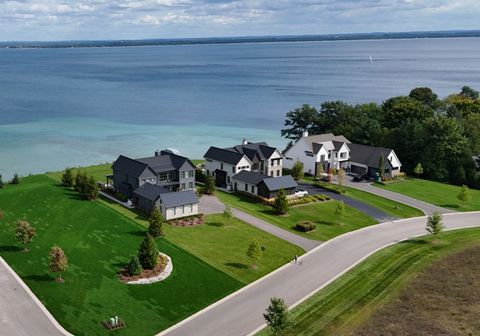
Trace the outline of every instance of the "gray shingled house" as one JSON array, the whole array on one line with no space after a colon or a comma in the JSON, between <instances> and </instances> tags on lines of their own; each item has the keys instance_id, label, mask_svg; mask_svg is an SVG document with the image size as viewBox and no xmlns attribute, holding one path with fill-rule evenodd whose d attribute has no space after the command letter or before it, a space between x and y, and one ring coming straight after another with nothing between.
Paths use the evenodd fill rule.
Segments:
<instances>
[{"instance_id":1,"label":"gray shingled house","mask_svg":"<svg viewBox=\"0 0 480 336\"><path fill-rule=\"evenodd\" d=\"M263 197L269 199L275 197L279 190L283 189L287 195L293 195L298 185L290 175L275 177L268 176L260 173L243 170L237 174L232 178L234 191L243 192L253 195Z\"/></svg>"},{"instance_id":2,"label":"gray shingled house","mask_svg":"<svg viewBox=\"0 0 480 336\"><path fill-rule=\"evenodd\" d=\"M112 179L114 190L123 194L133 201L133 204L140 209L149 212L156 206L163 214L166 219L176 218L191 215L198 214L198 199L194 191L195 183L195 166L188 158L177 155L169 151L155 151L156 156L136 159L132 159L122 155L115 161L112 167L114 173L107 178Z\"/></svg>"},{"instance_id":3,"label":"gray shingled house","mask_svg":"<svg viewBox=\"0 0 480 336\"><path fill-rule=\"evenodd\" d=\"M350 159L348 167L350 172L362 175L366 174L373 177L377 173L381 156L384 156L384 175L393 177L401 173L401 164L394 150L389 148L377 147L349 143L348 146L350 149Z\"/></svg>"}]
</instances>

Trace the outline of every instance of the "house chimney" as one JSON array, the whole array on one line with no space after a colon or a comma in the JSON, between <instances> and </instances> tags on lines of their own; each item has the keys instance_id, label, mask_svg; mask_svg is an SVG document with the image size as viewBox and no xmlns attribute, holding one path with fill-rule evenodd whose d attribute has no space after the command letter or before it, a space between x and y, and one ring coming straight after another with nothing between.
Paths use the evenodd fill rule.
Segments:
<instances>
[{"instance_id":1,"label":"house chimney","mask_svg":"<svg viewBox=\"0 0 480 336\"><path fill-rule=\"evenodd\" d=\"M247 145L248 143L247 139L245 138L243 138L242 143L242 145Z\"/></svg>"},{"instance_id":2,"label":"house chimney","mask_svg":"<svg viewBox=\"0 0 480 336\"><path fill-rule=\"evenodd\" d=\"M308 137L309 135L309 134L308 130L305 129L302 134L302 137Z\"/></svg>"},{"instance_id":3,"label":"house chimney","mask_svg":"<svg viewBox=\"0 0 480 336\"><path fill-rule=\"evenodd\" d=\"M156 157L161 155L161 152L158 148L155 152L155 155Z\"/></svg>"}]
</instances>

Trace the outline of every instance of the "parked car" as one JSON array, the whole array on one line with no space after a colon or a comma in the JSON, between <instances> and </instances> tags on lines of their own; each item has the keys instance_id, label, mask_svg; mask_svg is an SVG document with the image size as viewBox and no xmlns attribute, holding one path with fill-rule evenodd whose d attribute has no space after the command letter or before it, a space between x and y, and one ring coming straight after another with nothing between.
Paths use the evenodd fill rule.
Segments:
<instances>
[{"instance_id":1,"label":"parked car","mask_svg":"<svg viewBox=\"0 0 480 336\"><path fill-rule=\"evenodd\" d=\"M353 177L353 181L357 182L361 182L368 179L368 176L364 174L363 175L355 174Z\"/></svg>"},{"instance_id":2,"label":"parked car","mask_svg":"<svg viewBox=\"0 0 480 336\"><path fill-rule=\"evenodd\" d=\"M308 196L308 191L301 189L299 190L298 190L295 192L295 196L298 197L303 197Z\"/></svg>"}]
</instances>

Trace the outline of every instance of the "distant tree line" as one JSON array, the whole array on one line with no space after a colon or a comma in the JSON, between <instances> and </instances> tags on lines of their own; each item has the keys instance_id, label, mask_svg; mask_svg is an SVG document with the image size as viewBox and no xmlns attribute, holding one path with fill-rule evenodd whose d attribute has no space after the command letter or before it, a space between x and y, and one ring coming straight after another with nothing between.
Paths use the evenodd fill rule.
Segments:
<instances>
[{"instance_id":1,"label":"distant tree line","mask_svg":"<svg viewBox=\"0 0 480 336\"><path fill-rule=\"evenodd\" d=\"M382 104L372 103L351 105L341 101L329 101L322 103L318 109L309 105L304 105L286 114L285 127L281 132L282 136L291 139L298 139L304 130L308 130L310 134L334 133L343 135L354 143L383 147L394 148L401 161L405 172L418 174L421 167L422 177L434 180L460 185L464 184L480 189L480 176L476 169L473 156L480 155L480 105L479 92L465 85L459 93L454 93L441 100L430 88L422 87L413 89L408 96L398 96L387 99Z\"/></svg>"}]
</instances>

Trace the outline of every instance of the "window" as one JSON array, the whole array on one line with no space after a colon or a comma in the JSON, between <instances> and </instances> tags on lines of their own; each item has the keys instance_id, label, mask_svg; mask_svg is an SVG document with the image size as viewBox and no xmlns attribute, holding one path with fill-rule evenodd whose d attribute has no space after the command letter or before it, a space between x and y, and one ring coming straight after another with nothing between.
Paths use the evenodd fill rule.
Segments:
<instances>
[{"instance_id":1,"label":"window","mask_svg":"<svg viewBox=\"0 0 480 336\"><path fill-rule=\"evenodd\" d=\"M234 166L232 166L232 173L236 174L235 173L236 167Z\"/></svg>"},{"instance_id":2,"label":"window","mask_svg":"<svg viewBox=\"0 0 480 336\"><path fill-rule=\"evenodd\" d=\"M342 152L341 154L340 152L340 158L344 159L345 157L346 159L346 152Z\"/></svg>"},{"instance_id":3,"label":"window","mask_svg":"<svg viewBox=\"0 0 480 336\"><path fill-rule=\"evenodd\" d=\"M245 191L248 191L248 184L245 184Z\"/></svg>"},{"instance_id":4,"label":"window","mask_svg":"<svg viewBox=\"0 0 480 336\"><path fill-rule=\"evenodd\" d=\"M331 157L331 151L328 151L328 159L332 158Z\"/></svg>"},{"instance_id":5,"label":"window","mask_svg":"<svg viewBox=\"0 0 480 336\"><path fill-rule=\"evenodd\" d=\"M277 170L277 175L275 176L280 176L280 170Z\"/></svg>"},{"instance_id":6,"label":"window","mask_svg":"<svg viewBox=\"0 0 480 336\"><path fill-rule=\"evenodd\" d=\"M185 183L182 183L181 186L181 190L185 190Z\"/></svg>"},{"instance_id":7,"label":"window","mask_svg":"<svg viewBox=\"0 0 480 336\"><path fill-rule=\"evenodd\" d=\"M185 212L185 208L183 204L181 207L181 213L184 214Z\"/></svg>"},{"instance_id":8,"label":"window","mask_svg":"<svg viewBox=\"0 0 480 336\"><path fill-rule=\"evenodd\" d=\"M338 152L335 152L335 158L338 158Z\"/></svg>"},{"instance_id":9,"label":"window","mask_svg":"<svg viewBox=\"0 0 480 336\"><path fill-rule=\"evenodd\" d=\"M228 176L227 179L227 183L230 183L231 179L230 181L230 176Z\"/></svg>"},{"instance_id":10,"label":"window","mask_svg":"<svg viewBox=\"0 0 480 336\"><path fill-rule=\"evenodd\" d=\"M270 172L270 176L274 177L272 176L274 176L274 172L272 171Z\"/></svg>"},{"instance_id":11,"label":"window","mask_svg":"<svg viewBox=\"0 0 480 336\"><path fill-rule=\"evenodd\" d=\"M192 178L195 176L195 171L194 170L190 170L189 174L190 172L189 177Z\"/></svg>"},{"instance_id":12,"label":"window","mask_svg":"<svg viewBox=\"0 0 480 336\"><path fill-rule=\"evenodd\" d=\"M253 186L251 186L251 193L254 194L255 187Z\"/></svg>"},{"instance_id":13,"label":"window","mask_svg":"<svg viewBox=\"0 0 480 336\"><path fill-rule=\"evenodd\" d=\"M189 182L188 187L190 188L188 189L193 189L193 182Z\"/></svg>"},{"instance_id":14,"label":"window","mask_svg":"<svg viewBox=\"0 0 480 336\"><path fill-rule=\"evenodd\" d=\"M163 173L159 173L158 177L159 181L167 181L169 178L169 176L167 172L161 172Z\"/></svg>"},{"instance_id":15,"label":"window","mask_svg":"<svg viewBox=\"0 0 480 336\"><path fill-rule=\"evenodd\" d=\"M184 179L186 178L186 173L187 172L183 171L181 173L181 178Z\"/></svg>"},{"instance_id":16,"label":"window","mask_svg":"<svg viewBox=\"0 0 480 336\"><path fill-rule=\"evenodd\" d=\"M325 155L321 155L320 157L320 161L325 161Z\"/></svg>"},{"instance_id":17,"label":"window","mask_svg":"<svg viewBox=\"0 0 480 336\"><path fill-rule=\"evenodd\" d=\"M193 212L193 204L190 204L190 212Z\"/></svg>"},{"instance_id":18,"label":"window","mask_svg":"<svg viewBox=\"0 0 480 336\"><path fill-rule=\"evenodd\" d=\"M176 207L171 208L173 209L173 215L176 215Z\"/></svg>"},{"instance_id":19,"label":"window","mask_svg":"<svg viewBox=\"0 0 480 336\"><path fill-rule=\"evenodd\" d=\"M224 168L224 164L222 163L220 163L220 169L223 170Z\"/></svg>"}]
</instances>

